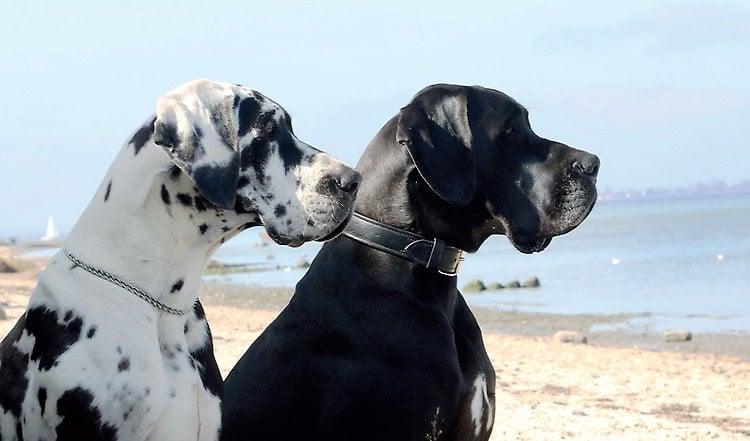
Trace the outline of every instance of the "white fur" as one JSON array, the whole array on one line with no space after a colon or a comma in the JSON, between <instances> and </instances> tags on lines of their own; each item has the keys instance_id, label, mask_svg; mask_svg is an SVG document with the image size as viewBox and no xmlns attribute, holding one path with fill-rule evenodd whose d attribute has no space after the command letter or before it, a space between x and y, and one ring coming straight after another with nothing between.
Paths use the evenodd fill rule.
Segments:
<instances>
[{"instance_id":1,"label":"white fur","mask_svg":"<svg viewBox=\"0 0 750 441\"><path fill-rule=\"evenodd\" d=\"M484 429L488 434L492 426L494 420L493 409L489 399L485 374L478 375L472 386L471 393L471 402L470 406L472 421L474 425L474 436L478 437L482 429L482 425L485 425ZM486 416L484 415L485 411L490 413Z\"/></svg>"}]
</instances>

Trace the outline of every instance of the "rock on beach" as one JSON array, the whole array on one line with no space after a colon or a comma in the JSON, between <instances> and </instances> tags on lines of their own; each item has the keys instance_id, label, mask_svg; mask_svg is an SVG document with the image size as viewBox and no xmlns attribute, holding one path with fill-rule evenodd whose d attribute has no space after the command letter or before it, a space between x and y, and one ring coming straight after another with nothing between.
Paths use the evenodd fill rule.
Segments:
<instances>
[{"instance_id":1,"label":"rock on beach","mask_svg":"<svg viewBox=\"0 0 750 441\"><path fill-rule=\"evenodd\" d=\"M487 289L483 282L481 280L477 279L472 279L465 284L463 288L464 293L465 292L479 292L483 291Z\"/></svg>"},{"instance_id":2,"label":"rock on beach","mask_svg":"<svg viewBox=\"0 0 750 441\"><path fill-rule=\"evenodd\" d=\"M587 344L587 337L581 333L576 331L566 330L562 330L556 332L553 337L554 340L562 343L583 344Z\"/></svg>"},{"instance_id":3,"label":"rock on beach","mask_svg":"<svg viewBox=\"0 0 750 441\"><path fill-rule=\"evenodd\" d=\"M665 341L670 342L681 342L688 341L692 340L692 333L688 330L667 330L664 334Z\"/></svg>"}]
</instances>

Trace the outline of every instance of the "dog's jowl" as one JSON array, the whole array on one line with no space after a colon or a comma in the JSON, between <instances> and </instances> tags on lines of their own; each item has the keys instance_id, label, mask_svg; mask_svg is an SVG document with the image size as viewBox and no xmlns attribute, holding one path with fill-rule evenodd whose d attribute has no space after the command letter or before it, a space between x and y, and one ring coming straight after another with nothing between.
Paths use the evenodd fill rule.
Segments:
<instances>
[{"instance_id":1,"label":"dog's jowl","mask_svg":"<svg viewBox=\"0 0 750 441\"><path fill-rule=\"evenodd\" d=\"M289 305L251 346L226 379L222 440L272 439L277 440L488 440L494 421L495 373L485 350L479 325L455 286L463 251L475 252L490 235L504 234L521 253L544 251L554 236L564 234L579 225L592 209L596 198L595 182L600 162L596 156L535 135L530 126L526 109L502 92L480 87L437 85L424 89L379 131L357 165L363 179L355 206L356 213L343 235L324 245L297 288Z\"/></svg>"},{"instance_id":2,"label":"dog's jowl","mask_svg":"<svg viewBox=\"0 0 750 441\"><path fill-rule=\"evenodd\" d=\"M182 440L216 440L219 434L222 381L213 353L211 337L201 304L196 302L199 283L209 257L222 243L249 227L262 225L276 242L293 246L336 236L348 222L360 175L332 157L296 139L288 113L275 102L243 86L200 79L177 88L157 100L156 114L140 127L119 153L91 202L40 277L25 314L0 344L0 440Z\"/></svg>"}]
</instances>

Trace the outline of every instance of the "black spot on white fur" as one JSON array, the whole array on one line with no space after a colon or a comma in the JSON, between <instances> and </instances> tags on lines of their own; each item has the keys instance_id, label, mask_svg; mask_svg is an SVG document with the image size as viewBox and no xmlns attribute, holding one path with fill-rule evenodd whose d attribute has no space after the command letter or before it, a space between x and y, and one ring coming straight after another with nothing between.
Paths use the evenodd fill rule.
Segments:
<instances>
[{"instance_id":1,"label":"black spot on white fur","mask_svg":"<svg viewBox=\"0 0 750 441\"><path fill-rule=\"evenodd\" d=\"M107 202L109 198L111 190L112 185L112 181L110 181L107 186L106 193L105 191L104 201Z\"/></svg>"},{"instance_id":2,"label":"black spot on white fur","mask_svg":"<svg viewBox=\"0 0 750 441\"><path fill-rule=\"evenodd\" d=\"M150 122L139 129L133 136L129 142L134 145L135 151L135 155L137 155L151 137L154 131L154 123L156 119L155 116Z\"/></svg>"},{"instance_id":3,"label":"black spot on white fur","mask_svg":"<svg viewBox=\"0 0 750 441\"><path fill-rule=\"evenodd\" d=\"M130 367L130 361L128 357L123 357L118 364L117 368L119 373L120 372L129 371Z\"/></svg>"},{"instance_id":4,"label":"black spot on white fur","mask_svg":"<svg viewBox=\"0 0 750 441\"><path fill-rule=\"evenodd\" d=\"M166 205L170 205L171 203L171 199L170 194L165 184L162 184L161 189L161 197L163 201Z\"/></svg>"},{"instance_id":5,"label":"black spot on white fur","mask_svg":"<svg viewBox=\"0 0 750 441\"><path fill-rule=\"evenodd\" d=\"M208 204L209 206L209 202L204 199L203 197L199 196L195 196L194 198L194 202L195 208L199 211L206 211Z\"/></svg>"},{"instance_id":6,"label":"black spot on white fur","mask_svg":"<svg viewBox=\"0 0 750 441\"><path fill-rule=\"evenodd\" d=\"M285 206L281 204L279 204L275 207L274 211L274 215L278 218L283 217L287 212L287 210Z\"/></svg>"},{"instance_id":7,"label":"black spot on white fur","mask_svg":"<svg viewBox=\"0 0 750 441\"><path fill-rule=\"evenodd\" d=\"M266 184L265 167L271 152L270 147L267 140L263 138L257 138L252 141L250 146L243 148L241 155L240 166L241 171L247 170L251 165L261 186Z\"/></svg>"},{"instance_id":8,"label":"black spot on white fur","mask_svg":"<svg viewBox=\"0 0 750 441\"><path fill-rule=\"evenodd\" d=\"M169 171L169 175L172 180L177 180L181 176L182 170L176 165L172 165Z\"/></svg>"},{"instance_id":9,"label":"black spot on white fur","mask_svg":"<svg viewBox=\"0 0 750 441\"><path fill-rule=\"evenodd\" d=\"M248 177L244 175L241 175L238 181L238 189L241 189L245 187L250 184L250 181Z\"/></svg>"},{"instance_id":10,"label":"black spot on white fur","mask_svg":"<svg viewBox=\"0 0 750 441\"><path fill-rule=\"evenodd\" d=\"M170 293L174 293L181 290L184 284L184 280L183 279L179 279L172 287L170 291Z\"/></svg>"},{"instance_id":11,"label":"black spot on white fur","mask_svg":"<svg viewBox=\"0 0 750 441\"><path fill-rule=\"evenodd\" d=\"M193 199L191 195L184 193L178 193L176 197L177 197L177 199L182 205L190 207L193 205Z\"/></svg>"},{"instance_id":12,"label":"black spot on white fur","mask_svg":"<svg viewBox=\"0 0 750 441\"><path fill-rule=\"evenodd\" d=\"M179 137L177 132L177 128L173 125L160 122L154 124L154 130L153 135L154 143L167 149L172 149L179 141Z\"/></svg>"},{"instance_id":13,"label":"black spot on white fur","mask_svg":"<svg viewBox=\"0 0 750 441\"><path fill-rule=\"evenodd\" d=\"M82 318L66 314L67 320L61 323L58 319L57 312L41 307L35 307L26 312L26 331L35 338L33 348L30 356L32 360L39 361L39 370L48 370L55 366L58 358L80 339L82 324Z\"/></svg>"},{"instance_id":14,"label":"black spot on white fur","mask_svg":"<svg viewBox=\"0 0 750 441\"><path fill-rule=\"evenodd\" d=\"M47 396L47 392L46 388L40 387L37 394L38 401L40 406L41 414L43 416L45 412L46 406Z\"/></svg>"},{"instance_id":15,"label":"black spot on white fur","mask_svg":"<svg viewBox=\"0 0 750 441\"><path fill-rule=\"evenodd\" d=\"M241 137L245 136L252 128L256 123L261 111L261 107L258 100L255 98L246 98L239 103L239 109L238 113L239 125L238 136Z\"/></svg>"},{"instance_id":16,"label":"black spot on white fur","mask_svg":"<svg viewBox=\"0 0 750 441\"><path fill-rule=\"evenodd\" d=\"M222 379L219 368L213 355L213 350L211 332L207 324L206 325L207 334L202 346L197 349L190 352L191 364L198 371L205 390L220 398L223 396ZM197 302L194 307L195 318L199 321L205 321L205 313L200 302Z\"/></svg>"},{"instance_id":17,"label":"black spot on white fur","mask_svg":"<svg viewBox=\"0 0 750 441\"><path fill-rule=\"evenodd\" d=\"M57 412L62 421L56 428L57 441L73 441L88 440L115 441L117 437L117 428L103 422L100 411L93 405L93 395L90 391L77 387L63 393L57 402Z\"/></svg>"},{"instance_id":18,"label":"black spot on white fur","mask_svg":"<svg viewBox=\"0 0 750 441\"><path fill-rule=\"evenodd\" d=\"M288 171L302 162L302 151L298 148L291 135L291 131L288 132L284 132L284 135L278 139L279 151L280 154L284 163L285 169Z\"/></svg>"},{"instance_id":19,"label":"black spot on white fur","mask_svg":"<svg viewBox=\"0 0 750 441\"><path fill-rule=\"evenodd\" d=\"M239 160L237 157L232 157L229 163L221 166L201 166L194 169L192 175L194 181L203 196L214 205L225 209L229 209L233 207L237 198L236 194L238 178Z\"/></svg>"}]
</instances>

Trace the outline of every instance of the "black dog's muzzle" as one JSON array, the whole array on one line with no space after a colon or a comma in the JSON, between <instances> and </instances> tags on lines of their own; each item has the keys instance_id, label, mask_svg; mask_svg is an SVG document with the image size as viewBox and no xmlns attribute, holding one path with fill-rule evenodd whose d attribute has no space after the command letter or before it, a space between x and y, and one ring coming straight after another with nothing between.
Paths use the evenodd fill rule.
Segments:
<instances>
[{"instance_id":1,"label":"black dog's muzzle","mask_svg":"<svg viewBox=\"0 0 750 441\"><path fill-rule=\"evenodd\" d=\"M342 234L354 240L376 249L402 258L429 269L433 269L444 275L451 276L457 276L461 263L464 259L462 250L454 247L448 246L441 240L436 238L430 240L416 234L393 227L363 216L355 212L351 220Z\"/></svg>"}]
</instances>

